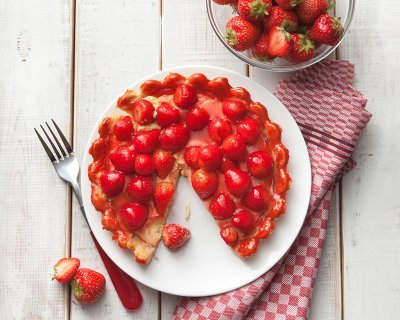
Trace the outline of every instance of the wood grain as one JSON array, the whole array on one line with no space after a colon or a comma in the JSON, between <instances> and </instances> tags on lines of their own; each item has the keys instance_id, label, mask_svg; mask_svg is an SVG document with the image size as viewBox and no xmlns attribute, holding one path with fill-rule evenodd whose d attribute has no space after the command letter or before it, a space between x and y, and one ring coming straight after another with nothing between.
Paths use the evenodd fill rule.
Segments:
<instances>
[{"instance_id":1,"label":"wood grain","mask_svg":"<svg viewBox=\"0 0 400 320\"><path fill-rule=\"evenodd\" d=\"M388 0L369 5L364 1L358 4L354 21L349 35L339 50L340 58L349 60L356 65L355 87L361 90L369 100L366 108L374 114L359 143L355 156L358 163L357 168L343 179L343 208L344 288L344 319L400 319L399 293L400 281L400 213L399 215L400 199L398 195L400 180L398 170L400 159L399 131L400 127L400 110L398 104L400 97L400 66L398 60L400 49L398 17L400 13L400 3L395 0ZM371 46L365 44L371 42Z\"/></svg>"},{"instance_id":2,"label":"wood grain","mask_svg":"<svg viewBox=\"0 0 400 320\"><path fill-rule=\"evenodd\" d=\"M76 14L75 122L75 149L80 160L90 132L101 113L114 98L122 92L132 83L142 77L159 69L160 61L160 4L158 0L136 1L107 1L83 0L77 1ZM105 295L95 306L83 306L72 302L71 319L158 319L159 315L158 308L159 297L158 292L144 286L140 285L144 303L137 312L129 313L122 306L109 278L107 276L107 289ZM72 254L81 257L82 265L94 268L106 274L105 269L91 239L86 225L80 214L79 208L74 201L72 243Z\"/></svg>"},{"instance_id":3,"label":"wood grain","mask_svg":"<svg viewBox=\"0 0 400 320\"><path fill-rule=\"evenodd\" d=\"M70 38L71 22L70 18L71 8L68 2L55 0L44 0L39 2L23 1L0 1L0 8L0 138L0 204L2 219L0 226L0 319L68 319L68 288L51 281L53 266L58 259L69 254L69 235L69 195L67 187L57 176L52 165L33 131L33 127L54 118L65 133L69 135L70 117L70 89L71 47Z\"/></svg>"}]
</instances>

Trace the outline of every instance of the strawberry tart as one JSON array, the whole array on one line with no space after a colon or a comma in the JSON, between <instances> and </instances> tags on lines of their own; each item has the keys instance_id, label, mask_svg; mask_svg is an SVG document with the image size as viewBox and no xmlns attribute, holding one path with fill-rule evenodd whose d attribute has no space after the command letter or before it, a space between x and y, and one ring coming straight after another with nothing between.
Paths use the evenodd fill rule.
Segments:
<instances>
[{"instance_id":1,"label":"strawberry tart","mask_svg":"<svg viewBox=\"0 0 400 320\"><path fill-rule=\"evenodd\" d=\"M161 81L148 80L136 91L128 90L118 100L117 107L126 112L126 115L115 115L104 118L98 129L99 137L92 142L89 152L94 159L87 168L92 190L91 200L96 210L102 213L103 228L111 232L120 247L131 250L137 262L146 264L150 262L160 241L177 182L180 176L186 177L197 194L203 202L219 227L221 239L241 257L245 258L256 253L260 241L269 237L274 228L274 220L284 214L286 207L286 194L289 189L291 180L287 170L289 154L281 140L281 127L269 119L267 109L258 102L253 102L248 91L243 88L232 88L226 78L216 78L211 80L199 73L186 77L173 72Z\"/></svg>"}]
</instances>

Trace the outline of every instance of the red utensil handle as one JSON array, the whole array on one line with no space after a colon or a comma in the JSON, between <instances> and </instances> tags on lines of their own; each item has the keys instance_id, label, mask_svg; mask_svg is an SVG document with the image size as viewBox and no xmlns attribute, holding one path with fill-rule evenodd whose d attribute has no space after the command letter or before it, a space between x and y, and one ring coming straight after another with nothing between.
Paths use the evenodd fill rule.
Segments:
<instances>
[{"instance_id":1,"label":"red utensil handle","mask_svg":"<svg viewBox=\"0 0 400 320\"><path fill-rule=\"evenodd\" d=\"M99 253L106 268L113 284L120 299L125 308L132 311L137 309L142 303L142 296L134 280L117 266L108 256L101 247L94 236L92 232L90 232L91 235Z\"/></svg>"}]
</instances>

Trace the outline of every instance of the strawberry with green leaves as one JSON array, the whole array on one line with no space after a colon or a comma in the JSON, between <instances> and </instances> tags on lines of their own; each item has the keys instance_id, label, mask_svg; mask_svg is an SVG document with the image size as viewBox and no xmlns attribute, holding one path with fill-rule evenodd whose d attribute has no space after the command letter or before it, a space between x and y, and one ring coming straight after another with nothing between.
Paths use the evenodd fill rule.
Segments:
<instances>
[{"instance_id":1,"label":"strawberry with green leaves","mask_svg":"<svg viewBox=\"0 0 400 320\"><path fill-rule=\"evenodd\" d=\"M275 56L282 57L288 54L290 50L291 45L291 41L292 41L290 33L289 33L282 27L274 27L269 31L268 36L267 44L268 48L268 52L271 56Z\"/></svg>"},{"instance_id":2,"label":"strawberry with green leaves","mask_svg":"<svg viewBox=\"0 0 400 320\"><path fill-rule=\"evenodd\" d=\"M58 261L54 267L54 271L53 280L55 279L56 280L60 283L66 283L70 281L75 275L80 265L80 260L77 258L63 258Z\"/></svg>"},{"instance_id":3,"label":"strawberry with green leaves","mask_svg":"<svg viewBox=\"0 0 400 320\"><path fill-rule=\"evenodd\" d=\"M296 13L292 10L286 10L278 6L273 6L270 11L270 15L264 19L264 31L268 31L275 27L283 27L286 31L291 32L296 32L298 28L298 19Z\"/></svg>"},{"instance_id":4,"label":"strawberry with green leaves","mask_svg":"<svg viewBox=\"0 0 400 320\"><path fill-rule=\"evenodd\" d=\"M310 36L311 40L319 44L324 44L333 46L339 42L343 36L344 30L339 18L336 18L328 14L324 14L319 17L315 22L310 32Z\"/></svg>"},{"instance_id":5,"label":"strawberry with green leaves","mask_svg":"<svg viewBox=\"0 0 400 320\"><path fill-rule=\"evenodd\" d=\"M310 60L313 56L314 50L314 46L313 42L309 39L309 37L303 34L302 34L294 33L296 34L292 34L292 45L290 51L288 55L285 59L292 62L299 63L304 62Z\"/></svg>"},{"instance_id":6,"label":"strawberry with green leaves","mask_svg":"<svg viewBox=\"0 0 400 320\"><path fill-rule=\"evenodd\" d=\"M304 0L275 0L276 3L282 8L286 10L290 10L294 8L296 6Z\"/></svg>"},{"instance_id":7,"label":"strawberry with green leaves","mask_svg":"<svg viewBox=\"0 0 400 320\"><path fill-rule=\"evenodd\" d=\"M327 12L327 11L330 6L328 2L328 0L303 0L296 8L296 10L299 20L303 23L307 25L313 25L313 24L319 16Z\"/></svg>"},{"instance_id":8,"label":"strawberry with green leaves","mask_svg":"<svg viewBox=\"0 0 400 320\"><path fill-rule=\"evenodd\" d=\"M228 44L238 51L243 51L249 48L256 42L259 37L260 33L260 29L256 26L250 22L239 16L235 16L229 20L226 26L226 34L227 32L226 39Z\"/></svg>"},{"instance_id":9,"label":"strawberry with green leaves","mask_svg":"<svg viewBox=\"0 0 400 320\"><path fill-rule=\"evenodd\" d=\"M86 268L79 269L74 278L72 285L75 298L81 303L92 303L100 297L103 293L105 288L106 280L104 276L100 273L96 271Z\"/></svg>"},{"instance_id":10,"label":"strawberry with green leaves","mask_svg":"<svg viewBox=\"0 0 400 320\"><path fill-rule=\"evenodd\" d=\"M239 16L247 20L252 22L256 22L261 21L264 17L269 15L270 8L272 7L272 0L239 0L237 8Z\"/></svg>"}]
</instances>

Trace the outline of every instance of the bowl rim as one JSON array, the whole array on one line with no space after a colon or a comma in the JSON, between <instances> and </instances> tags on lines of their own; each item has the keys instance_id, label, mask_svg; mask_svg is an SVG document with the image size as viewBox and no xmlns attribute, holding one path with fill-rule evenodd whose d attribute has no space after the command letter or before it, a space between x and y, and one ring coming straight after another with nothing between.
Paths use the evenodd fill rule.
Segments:
<instances>
[{"instance_id":1,"label":"bowl rim","mask_svg":"<svg viewBox=\"0 0 400 320\"><path fill-rule=\"evenodd\" d=\"M248 57L240 52L235 50L225 41L225 37L219 32L219 28L214 18L212 11L212 0L206 0L206 3L208 19L210 22L214 32L225 47L234 55L241 60L245 62L251 66L263 69L267 71L276 72L288 72L301 70L313 65L321 61L327 57L338 48L338 47L344 39L350 26L354 16L356 0L349 0L349 6L348 13L344 26L343 24L344 31L343 35L339 42L334 46L330 47L318 56L306 62L292 65L290 66L275 66Z\"/></svg>"}]
</instances>

